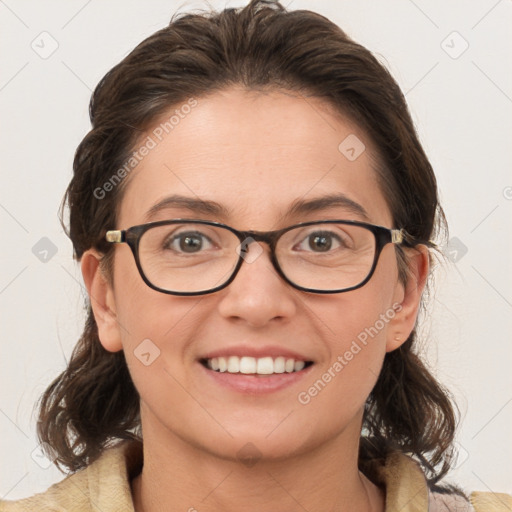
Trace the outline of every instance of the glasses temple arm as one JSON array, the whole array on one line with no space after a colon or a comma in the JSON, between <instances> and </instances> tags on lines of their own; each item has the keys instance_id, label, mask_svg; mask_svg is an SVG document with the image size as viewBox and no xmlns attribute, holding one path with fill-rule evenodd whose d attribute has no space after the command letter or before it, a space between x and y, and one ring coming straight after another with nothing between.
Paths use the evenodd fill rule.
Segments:
<instances>
[{"instance_id":1,"label":"glasses temple arm","mask_svg":"<svg viewBox=\"0 0 512 512\"><path fill-rule=\"evenodd\" d=\"M105 238L107 242L114 243L121 243L125 241L125 232L121 230L110 230L106 232Z\"/></svg>"}]
</instances>

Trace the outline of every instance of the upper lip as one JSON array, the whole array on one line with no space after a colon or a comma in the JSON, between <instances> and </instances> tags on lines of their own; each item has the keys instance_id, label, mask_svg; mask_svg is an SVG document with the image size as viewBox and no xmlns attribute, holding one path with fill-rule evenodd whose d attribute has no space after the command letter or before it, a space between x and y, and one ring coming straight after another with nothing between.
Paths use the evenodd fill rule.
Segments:
<instances>
[{"instance_id":1,"label":"upper lip","mask_svg":"<svg viewBox=\"0 0 512 512\"><path fill-rule=\"evenodd\" d=\"M287 358L291 358L297 361L312 361L312 359L298 353L282 347L276 346L260 346L256 347L237 345L238 346L227 347L215 350L207 353L199 359L210 359L218 357L227 357L231 356L260 358L267 357L275 358L281 356Z\"/></svg>"}]
</instances>

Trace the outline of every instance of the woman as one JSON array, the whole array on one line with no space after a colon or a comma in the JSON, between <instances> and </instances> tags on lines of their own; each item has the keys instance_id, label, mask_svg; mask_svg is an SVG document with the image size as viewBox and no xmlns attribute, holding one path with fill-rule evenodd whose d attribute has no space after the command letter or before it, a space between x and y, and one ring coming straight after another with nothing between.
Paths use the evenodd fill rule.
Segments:
<instances>
[{"instance_id":1,"label":"woman","mask_svg":"<svg viewBox=\"0 0 512 512\"><path fill-rule=\"evenodd\" d=\"M73 474L44 493L16 502L1 502L0 510L254 511L337 510L365 511L508 510L512 503L507 495L465 492L440 482L450 468L456 417L449 397L414 353L417 317L432 261L433 239L444 224L433 171L416 135L402 93L390 75L367 50L349 39L339 28L320 15L307 11L287 11L278 3L255 0L245 8L206 15L183 15L143 42L101 80L90 102L92 129L77 149L67 202L70 209L69 232L90 298L89 317L67 370L54 381L41 399L38 433L55 463Z\"/></svg>"}]
</instances>

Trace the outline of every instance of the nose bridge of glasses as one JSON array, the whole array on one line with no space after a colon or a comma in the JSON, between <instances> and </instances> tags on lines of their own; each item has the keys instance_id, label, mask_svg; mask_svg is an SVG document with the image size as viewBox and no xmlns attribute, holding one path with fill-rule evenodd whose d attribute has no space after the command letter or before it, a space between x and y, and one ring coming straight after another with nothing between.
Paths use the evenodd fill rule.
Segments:
<instances>
[{"instance_id":1,"label":"nose bridge of glasses","mask_svg":"<svg viewBox=\"0 0 512 512\"><path fill-rule=\"evenodd\" d=\"M243 231L239 232L241 240L242 240L241 245L244 252L248 252L250 249L250 244L253 242L263 242L267 244L271 252L273 251L276 242L279 235L279 231L258 231L250 230L248 231ZM261 251L265 250L261 245Z\"/></svg>"},{"instance_id":2,"label":"nose bridge of glasses","mask_svg":"<svg viewBox=\"0 0 512 512\"><path fill-rule=\"evenodd\" d=\"M249 237L258 242L264 242L268 244L268 245L272 245L276 238L276 234L279 232L273 231L258 231L251 230L245 231L240 232L244 239L249 238Z\"/></svg>"}]
</instances>

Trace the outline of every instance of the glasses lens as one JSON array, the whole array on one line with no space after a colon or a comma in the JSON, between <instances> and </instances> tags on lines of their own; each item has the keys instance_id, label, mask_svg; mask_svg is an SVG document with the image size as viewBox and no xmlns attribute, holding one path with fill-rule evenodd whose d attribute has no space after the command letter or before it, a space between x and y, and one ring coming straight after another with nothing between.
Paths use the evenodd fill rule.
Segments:
<instances>
[{"instance_id":1,"label":"glasses lens","mask_svg":"<svg viewBox=\"0 0 512 512\"><path fill-rule=\"evenodd\" d=\"M293 282L302 287L323 291L348 289L358 285L366 279L372 268L375 254L376 242L374 234L364 227L346 224L326 223L312 225L296 228L285 233L280 239L276 248L277 258L284 274Z\"/></svg>"},{"instance_id":2,"label":"glasses lens","mask_svg":"<svg viewBox=\"0 0 512 512\"><path fill-rule=\"evenodd\" d=\"M139 259L144 275L154 286L168 291L181 292L195 292L206 291L222 284L228 280L236 265L239 257L235 248L240 244L239 239L229 230L215 226L193 223L181 223L153 227L146 231L140 239L139 248Z\"/></svg>"}]
</instances>

